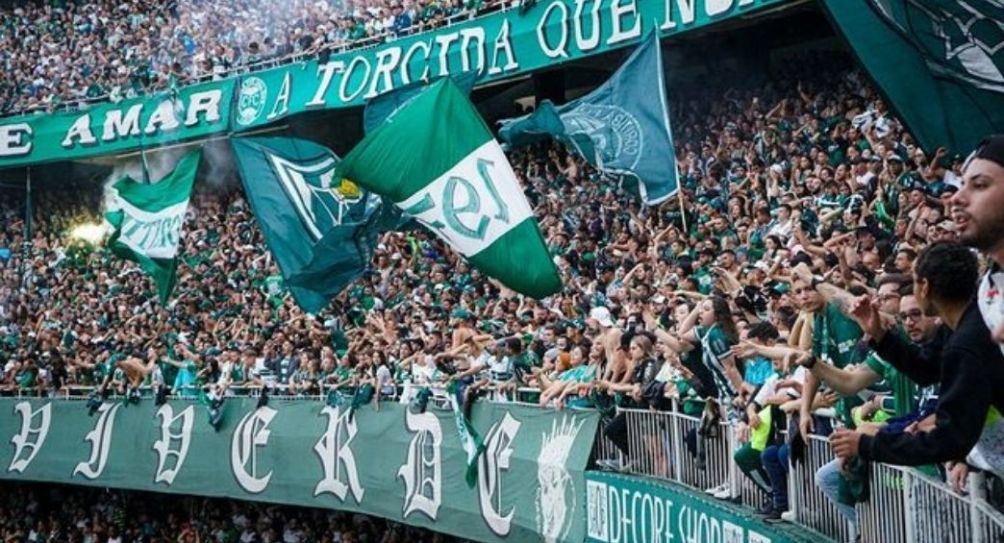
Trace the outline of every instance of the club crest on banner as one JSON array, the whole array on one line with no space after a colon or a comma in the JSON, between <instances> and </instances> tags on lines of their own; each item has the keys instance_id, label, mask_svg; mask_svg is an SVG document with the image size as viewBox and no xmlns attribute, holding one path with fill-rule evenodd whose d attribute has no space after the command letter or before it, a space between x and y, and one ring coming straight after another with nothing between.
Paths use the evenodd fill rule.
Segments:
<instances>
[{"instance_id":1,"label":"club crest on banner","mask_svg":"<svg viewBox=\"0 0 1004 543\"><path fill-rule=\"evenodd\" d=\"M189 450L194 420L194 406L189 406L175 416L171 404L163 404L156 414L161 419L161 438L154 443L153 448L158 453L158 464L153 483L164 483L169 487L183 466Z\"/></svg>"},{"instance_id":2,"label":"club crest on banner","mask_svg":"<svg viewBox=\"0 0 1004 543\"><path fill-rule=\"evenodd\" d=\"M78 463L73 472L73 476L80 474L89 479L96 479L103 473L110 450L116 414L123 405L119 403L104 403L98 409L100 415L94 428L86 435L85 440L91 442L91 453L88 460Z\"/></svg>"},{"instance_id":3,"label":"club crest on banner","mask_svg":"<svg viewBox=\"0 0 1004 543\"><path fill-rule=\"evenodd\" d=\"M51 424L51 403L46 404L37 410L33 410L30 402L18 402L13 411L21 416L21 425L19 433L12 438L11 442L15 447L14 455L8 468L10 472L16 471L22 473L27 469L44 444Z\"/></svg>"},{"instance_id":4,"label":"club crest on banner","mask_svg":"<svg viewBox=\"0 0 1004 543\"><path fill-rule=\"evenodd\" d=\"M258 474L258 449L267 445L271 434L268 428L278 411L267 407L261 407L244 416L234 431L231 442L231 466L232 472L238 483L243 489L251 493L259 493L265 490L272 476L272 471L260 476Z\"/></svg>"},{"instance_id":5,"label":"club crest on banner","mask_svg":"<svg viewBox=\"0 0 1004 543\"><path fill-rule=\"evenodd\" d=\"M441 455L442 431L439 419L433 414L428 412L416 414L406 409L406 424L408 431L414 434L409 445L406 463L398 471L398 475L406 484L402 515L405 519L414 512L420 512L432 520L436 520L442 501L442 459Z\"/></svg>"},{"instance_id":6,"label":"club crest on banner","mask_svg":"<svg viewBox=\"0 0 1004 543\"><path fill-rule=\"evenodd\" d=\"M576 490L566 466L571 451L584 421L576 422L575 417L562 416L560 420L553 420L551 430L541 436L541 447L537 460L538 471L537 508L537 524L539 532L547 543L553 543L564 539L571 526L571 512L576 510Z\"/></svg>"},{"instance_id":7,"label":"club crest on banner","mask_svg":"<svg viewBox=\"0 0 1004 543\"><path fill-rule=\"evenodd\" d=\"M267 85L261 78L253 76L247 78L242 82L239 93L238 101L236 105L236 120L238 124L245 126L249 125L258 120L264 110L268 95Z\"/></svg>"}]
</instances>

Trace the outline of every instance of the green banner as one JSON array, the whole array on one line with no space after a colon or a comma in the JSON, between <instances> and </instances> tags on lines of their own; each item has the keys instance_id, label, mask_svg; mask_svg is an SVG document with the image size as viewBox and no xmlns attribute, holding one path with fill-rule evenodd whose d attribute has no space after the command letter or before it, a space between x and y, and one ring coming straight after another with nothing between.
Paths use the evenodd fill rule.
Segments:
<instances>
[{"instance_id":1,"label":"green banner","mask_svg":"<svg viewBox=\"0 0 1004 543\"><path fill-rule=\"evenodd\" d=\"M479 84L523 74L636 44L654 27L663 36L674 35L747 14L764 7L780 5L794 0L541 0L528 8L497 12L448 27L383 43L377 46L333 54L322 63L317 58L222 81L197 85L183 89L175 99L165 95L96 106L85 112L18 117L0 121L0 168L63 160L77 160L104 154L112 154L262 126L291 115L316 110L360 106L368 99L416 81L471 71L477 72ZM179 110L178 119L167 114Z\"/></svg>"},{"instance_id":2,"label":"green banner","mask_svg":"<svg viewBox=\"0 0 1004 543\"><path fill-rule=\"evenodd\" d=\"M136 151L204 137L224 132L228 129L235 82L231 79L186 87L175 92L97 105L84 111L59 113L51 115L32 115L3 119L0 123L0 168L63 160L79 160L104 155Z\"/></svg>"},{"instance_id":3,"label":"green banner","mask_svg":"<svg viewBox=\"0 0 1004 543\"><path fill-rule=\"evenodd\" d=\"M316 400L272 401L258 409L254 399L233 399L224 402L223 422L218 433L208 423L208 408L195 402L171 401L159 407L147 399L135 405L107 401L90 418L84 402L0 399L0 443L0 479L43 481L240 499L356 511L481 541L582 541L584 534L584 471L596 431L599 416L593 412L543 410L530 407L481 403L474 406L472 420L488 446L479 463L477 483L472 489L464 482L465 459L451 411L431 407L420 415L395 402L364 406L351 415L346 408L334 408Z\"/></svg>"},{"instance_id":4,"label":"green banner","mask_svg":"<svg viewBox=\"0 0 1004 543\"><path fill-rule=\"evenodd\" d=\"M593 543L670 543L675 542L698 543L788 543L820 541L823 537L791 525L770 525L754 519L751 513L674 484L601 472L586 472L586 541Z\"/></svg>"}]
</instances>

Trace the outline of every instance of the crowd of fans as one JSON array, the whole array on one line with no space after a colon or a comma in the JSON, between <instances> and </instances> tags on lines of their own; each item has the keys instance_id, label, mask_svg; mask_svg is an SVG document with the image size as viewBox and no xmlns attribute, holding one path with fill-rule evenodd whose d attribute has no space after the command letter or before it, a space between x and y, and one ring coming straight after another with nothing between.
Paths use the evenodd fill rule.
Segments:
<instances>
[{"instance_id":1,"label":"crowd of fans","mask_svg":"<svg viewBox=\"0 0 1004 543\"><path fill-rule=\"evenodd\" d=\"M454 540L447 536L358 514L220 499L212 499L123 491L111 491L79 487L48 485L6 484L0 496L0 539L5 543L31 543L54 542L77 543L367 543L444 543Z\"/></svg>"},{"instance_id":2,"label":"crowd of fans","mask_svg":"<svg viewBox=\"0 0 1004 543\"><path fill-rule=\"evenodd\" d=\"M249 66L296 57L301 58L369 40L383 40L441 25L451 17L476 14L497 3L475 0L231 0L222 3L205 0L171 0L164 2L93 0L34 0L0 5L0 65L5 75L0 81L0 116L35 110L48 112L63 104L79 104L96 99L120 100L190 82L219 78Z\"/></svg>"},{"instance_id":3,"label":"crowd of fans","mask_svg":"<svg viewBox=\"0 0 1004 543\"><path fill-rule=\"evenodd\" d=\"M996 371L981 383L953 384L938 353L958 324L953 308L974 296L980 270L975 256L957 243L967 223L951 220L963 177L963 157L921 149L874 91L838 58L788 64L764 86L698 94L673 104L683 196L651 209L641 204L563 148L547 145L511 150L509 158L524 185L566 288L543 302L520 297L484 277L424 229L384 234L368 272L319 316L302 313L287 294L241 192L201 187L186 222L176 298L160 307L150 281L136 266L67 236L71 226L98 218L99 191L49 192L36 201L30 241L22 254L23 208L6 198L0 238L0 356L3 388L42 395L70 386L110 382L106 391L133 395L146 384L183 394L211 387L276 387L291 395L372 389L378 399L411 398L421 387L463 383L469 398L527 388L542 406L636 407L684 412L727 421L745 443L734 455L741 468L772 498L762 513L777 521L788 508L786 476L790 457L798 454L797 436L832 431L838 460L817 473L817 484L854 520L854 481L863 459L886 460L914 445L924 452L900 462L965 471L964 458L981 431L982 413L998 405L999 392L965 388L1000 385ZM894 354L921 346L930 367L921 375L904 369ZM605 434L632 460L623 414L610 419ZM891 324L900 327L900 343L876 342ZM832 408L837 422L813 415L818 408ZM709 491L726 499L733 491L725 484ZM959 426L961 413L978 418Z\"/></svg>"}]
</instances>

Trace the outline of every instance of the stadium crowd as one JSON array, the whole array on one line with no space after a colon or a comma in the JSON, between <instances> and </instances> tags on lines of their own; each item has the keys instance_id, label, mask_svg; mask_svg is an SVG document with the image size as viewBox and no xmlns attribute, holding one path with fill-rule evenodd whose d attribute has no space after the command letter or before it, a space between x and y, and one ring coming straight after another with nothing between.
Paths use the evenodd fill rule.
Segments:
<instances>
[{"instance_id":1,"label":"stadium crowd","mask_svg":"<svg viewBox=\"0 0 1004 543\"><path fill-rule=\"evenodd\" d=\"M984 329L979 362L942 372L942 353L980 318L971 309L980 269L975 255L958 244L960 229L986 225L952 220L952 208L965 206L962 156L923 151L862 77L838 58L791 64L768 85L699 93L673 104L682 198L647 209L576 157L553 145L516 149L508 155L526 190L566 288L545 301L525 299L486 279L424 229L384 234L369 271L320 316L306 315L290 300L241 192L201 186L185 228L178 290L168 307L160 307L150 281L137 267L67 235L76 224L99 219L99 192L48 192L36 200L30 240L22 254L23 208L6 198L0 243L0 356L4 388L34 395L110 380L109 392L133 394L146 383L188 393L210 386L276 388L297 396L372 387L378 398L410 397L419 387L463 382L470 397L526 387L543 406L632 406L723 418L744 438L735 461L771 498L762 513L776 521L787 508L788 458L799 454L798 436L831 433L838 459L818 472L815 480L851 521L856 515L845 484L865 460L948 467L955 477L966 470L965 454L976 445L988 408L1000 409L1001 371L992 365L1001 355ZM606 435L632 460L624 417L618 414L607 423ZM924 355L925 372L904 368L903 357ZM841 427L813 414L816 408L832 408ZM973 466L1000 472L988 454ZM962 348L951 360L972 359L974 350ZM709 491L727 499L733 490L724 485ZM986 251L993 245L978 239L971 244Z\"/></svg>"},{"instance_id":2,"label":"stadium crowd","mask_svg":"<svg viewBox=\"0 0 1004 543\"><path fill-rule=\"evenodd\" d=\"M6 543L64 542L69 543L322 543L445 543L454 539L447 536L363 515L222 499L212 499L52 485L5 484L4 492L0 494L0 539Z\"/></svg>"},{"instance_id":3,"label":"stadium crowd","mask_svg":"<svg viewBox=\"0 0 1004 543\"><path fill-rule=\"evenodd\" d=\"M32 111L50 111L63 104L80 104L94 100L119 100L191 82L223 77L244 67L296 57L301 58L368 40L387 39L441 25L451 17L471 16L499 3L480 0L238 0L217 3L205 0L173 0L151 4L140 0L121 2L106 0L36 0L0 5L0 64L5 74L0 83L0 116Z\"/></svg>"}]
</instances>

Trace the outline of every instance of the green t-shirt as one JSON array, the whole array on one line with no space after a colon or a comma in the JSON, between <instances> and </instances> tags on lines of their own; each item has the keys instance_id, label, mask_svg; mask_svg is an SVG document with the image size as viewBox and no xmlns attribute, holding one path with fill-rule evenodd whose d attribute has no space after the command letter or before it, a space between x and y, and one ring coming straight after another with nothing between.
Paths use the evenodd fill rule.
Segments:
<instances>
[{"instance_id":1,"label":"green t-shirt","mask_svg":"<svg viewBox=\"0 0 1004 543\"><path fill-rule=\"evenodd\" d=\"M894 416L903 416L917 409L917 401L918 387L913 381L886 362L875 353L871 351L863 363L877 374L881 376L890 387L895 404Z\"/></svg>"},{"instance_id":2,"label":"green t-shirt","mask_svg":"<svg viewBox=\"0 0 1004 543\"><path fill-rule=\"evenodd\" d=\"M812 343L812 355L834 365L839 368L843 368L851 364L858 362L855 347L863 334L856 322L845 315L832 303L828 303L823 310L815 314Z\"/></svg>"}]
</instances>

